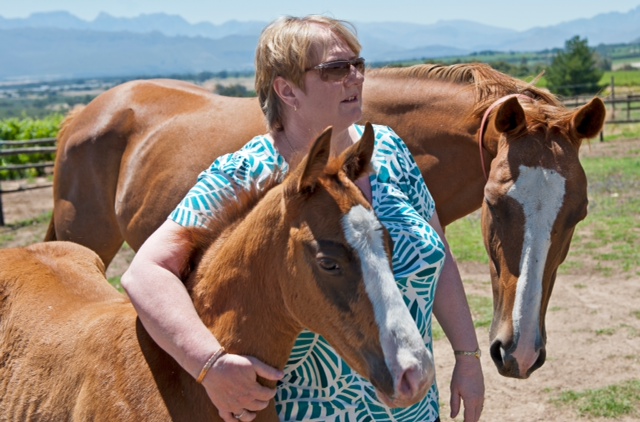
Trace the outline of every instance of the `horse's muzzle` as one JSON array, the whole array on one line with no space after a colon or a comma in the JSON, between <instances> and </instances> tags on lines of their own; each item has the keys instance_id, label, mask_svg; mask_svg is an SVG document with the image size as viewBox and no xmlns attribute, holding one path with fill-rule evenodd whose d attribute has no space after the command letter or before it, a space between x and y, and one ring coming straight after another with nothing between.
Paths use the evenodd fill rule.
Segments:
<instances>
[{"instance_id":1,"label":"horse's muzzle","mask_svg":"<svg viewBox=\"0 0 640 422\"><path fill-rule=\"evenodd\" d=\"M434 381L435 377L435 373L431 354L428 354L426 361L422 362L417 362L405 368L397 374L393 374L394 382L393 394L390 396L386 394L381 390L378 390L378 395L381 401L389 407L393 408L408 407L422 400L426 395Z\"/></svg>"},{"instance_id":2,"label":"horse's muzzle","mask_svg":"<svg viewBox=\"0 0 640 422\"><path fill-rule=\"evenodd\" d=\"M493 341L490 347L490 354L493 361L496 366L498 371L502 376L520 379L526 379L536 370L544 364L546 357L546 351L545 347L541 347L537 352L537 357L533 363L534 364L519 363L515 356L508 350L514 348L505 348L502 342L498 339Z\"/></svg>"}]
</instances>

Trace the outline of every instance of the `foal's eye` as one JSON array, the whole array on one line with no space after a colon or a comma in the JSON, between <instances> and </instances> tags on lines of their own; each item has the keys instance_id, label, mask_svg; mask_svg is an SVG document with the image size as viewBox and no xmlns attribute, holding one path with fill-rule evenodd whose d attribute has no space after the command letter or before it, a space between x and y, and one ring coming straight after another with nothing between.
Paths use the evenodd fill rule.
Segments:
<instances>
[{"instance_id":1,"label":"foal's eye","mask_svg":"<svg viewBox=\"0 0 640 422\"><path fill-rule=\"evenodd\" d=\"M318 264L323 270L334 273L340 271L340 265L334 260L330 258L324 257L318 257L317 260Z\"/></svg>"}]
</instances>

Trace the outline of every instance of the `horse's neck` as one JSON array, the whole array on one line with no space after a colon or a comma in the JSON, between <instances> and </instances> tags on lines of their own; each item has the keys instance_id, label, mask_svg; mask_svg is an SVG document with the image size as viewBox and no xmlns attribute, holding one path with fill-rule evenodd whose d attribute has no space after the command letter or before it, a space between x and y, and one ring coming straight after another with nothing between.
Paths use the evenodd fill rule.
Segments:
<instances>
[{"instance_id":1,"label":"horse's neck","mask_svg":"<svg viewBox=\"0 0 640 422\"><path fill-rule=\"evenodd\" d=\"M287 243L289 230L281 213L281 204L278 196L269 193L270 198L265 198L221 242L207 252L198 266L193 295L194 304L204 322L228 351L232 353L254 356L272 366L283 368L301 328L286 311L280 280L291 275L287 273L288 265L286 261Z\"/></svg>"},{"instance_id":2,"label":"horse's neck","mask_svg":"<svg viewBox=\"0 0 640 422\"><path fill-rule=\"evenodd\" d=\"M476 134L480 124L480 118L471 114L474 103L474 93L469 87L444 81L425 79L413 79L405 80L376 76L368 78L365 84L364 102L364 119L389 126L396 131L408 146L421 170L423 176L435 201L440 220L444 226L480 208L485 180L482 171Z\"/></svg>"}]
</instances>

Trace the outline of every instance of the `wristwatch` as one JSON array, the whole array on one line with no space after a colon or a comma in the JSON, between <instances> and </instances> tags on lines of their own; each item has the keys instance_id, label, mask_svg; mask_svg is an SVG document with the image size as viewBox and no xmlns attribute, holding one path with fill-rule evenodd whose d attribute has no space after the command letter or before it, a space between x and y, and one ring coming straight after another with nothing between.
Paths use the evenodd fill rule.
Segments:
<instances>
[{"instance_id":1,"label":"wristwatch","mask_svg":"<svg viewBox=\"0 0 640 422\"><path fill-rule=\"evenodd\" d=\"M481 355L481 350L482 349L478 348L474 351L454 351L454 355L473 356L474 356L478 359L480 359Z\"/></svg>"}]
</instances>

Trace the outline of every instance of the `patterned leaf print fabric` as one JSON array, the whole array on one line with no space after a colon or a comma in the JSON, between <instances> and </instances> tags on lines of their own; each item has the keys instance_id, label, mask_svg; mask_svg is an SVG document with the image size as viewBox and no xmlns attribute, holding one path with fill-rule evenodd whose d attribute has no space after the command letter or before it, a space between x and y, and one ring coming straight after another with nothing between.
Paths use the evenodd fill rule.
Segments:
<instances>
[{"instance_id":1,"label":"patterned leaf print fabric","mask_svg":"<svg viewBox=\"0 0 640 422\"><path fill-rule=\"evenodd\" d=\"M431 349L431 316L436 284L444 263L444 246L438 235L428 223L435 210L435 205L416 163L402 140L388 127L374 126L376 139L370 178L373 206L382 224L387 228L394 242L393 265L396 282L427 346ZM305 330L298 338L285 369L285 378L279 383L276 398L277 408L281 421L395 421L417 422L436 420L439 412L437 388L435 382L423 401L407 409L390 409L378 400L373 386L345 363L323 337ZM232 197L236 187L247 188L257 183L259 187L277 169L286 174L288 165L266 136L257 136L237 152L220 157L208 169L201 173L196 184L169 217L183 226L203 226L225 198ZM361 135L364 127L357 126Z\"/></svg>"}]
</instances>

